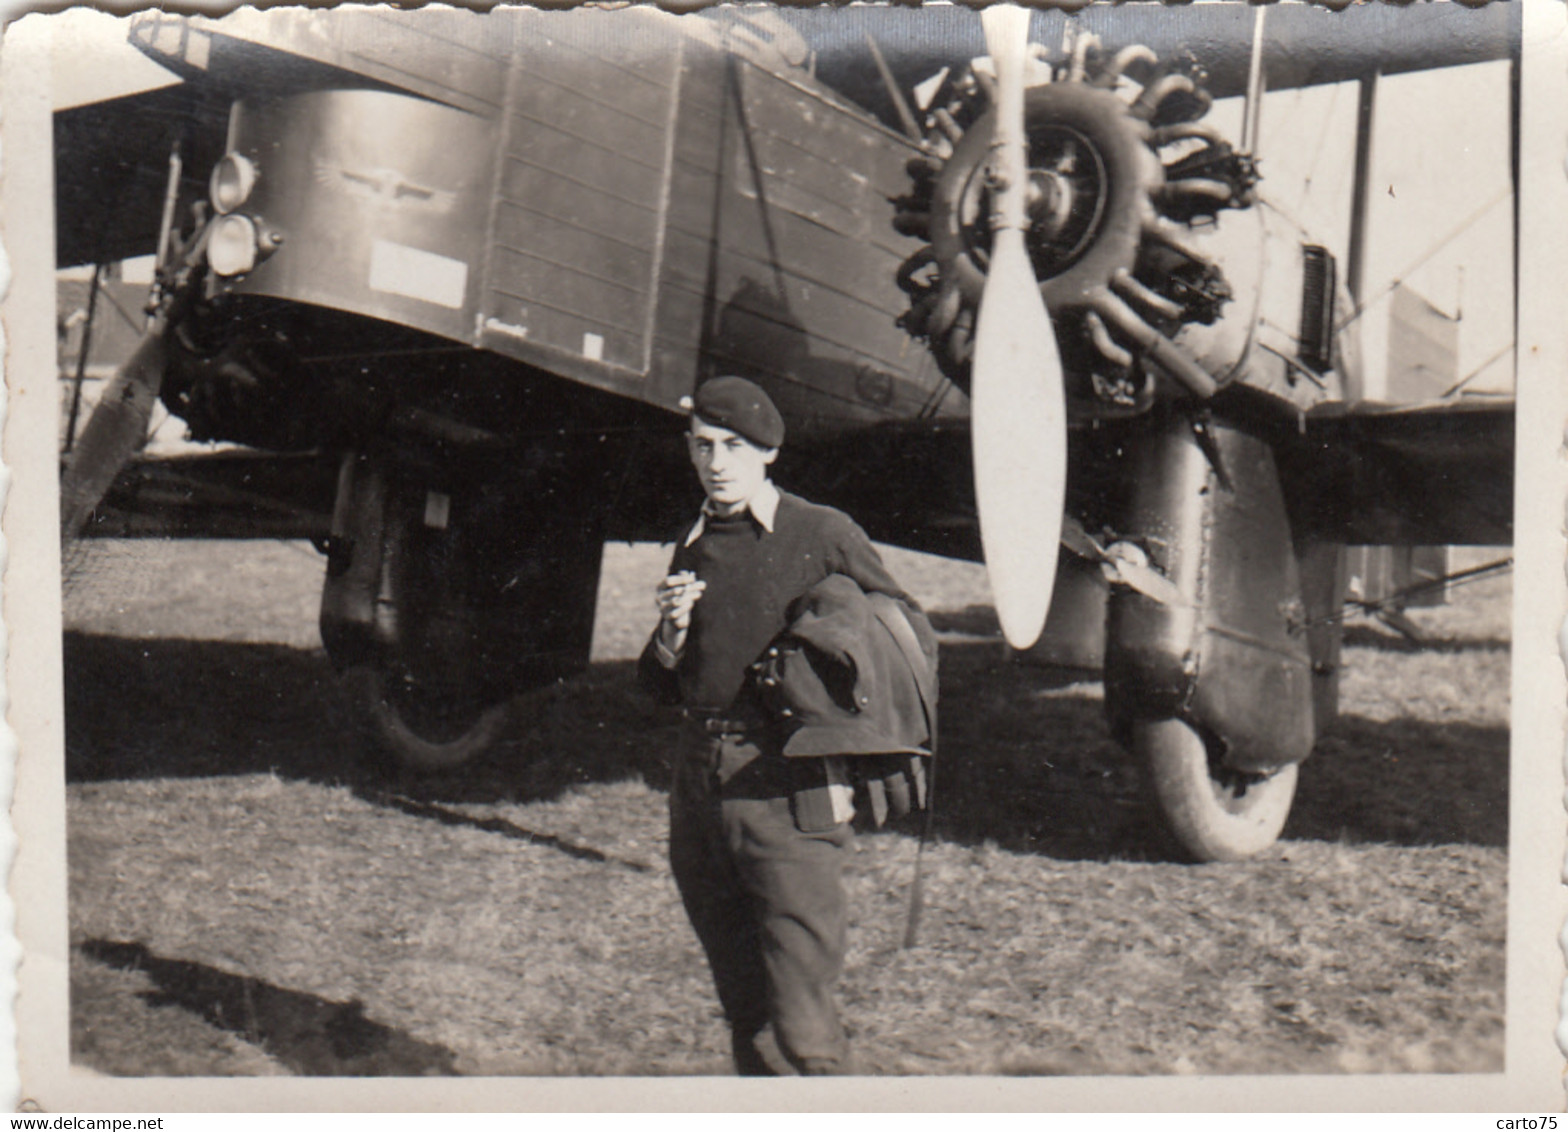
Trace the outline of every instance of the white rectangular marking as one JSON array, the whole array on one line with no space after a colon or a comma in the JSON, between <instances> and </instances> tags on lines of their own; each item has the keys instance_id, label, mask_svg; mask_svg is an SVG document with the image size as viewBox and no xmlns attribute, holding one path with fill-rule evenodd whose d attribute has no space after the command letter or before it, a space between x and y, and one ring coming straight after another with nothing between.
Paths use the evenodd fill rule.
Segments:
<instances>
[{"instance_id":1,"label":"white rectangular marking","mask_svg":"<svg viewBox=\"0 0 1568 1132\"><path fill-rule=\"evenodd\" d=\"M583 338L582 354L585 358L595 361L602 361L604 341L603 336L590 332L585 332Z\"/></svg>"},{"instance_id":2,"label":"white rectangular marking","mask_svg":"<svg viewBox=\"0 0 1568 1132\"><path fill-rule=\"evenodd\" d=\"M454 309L460 309L464 304L468 266L465 262L386 240L376 240L372 246L368 284L372 290L404 296Z\"/></svg>"},{"instance_id":3,"label":"white rectangular marking","mask_svg":"<svg viewBox=\"0 0 1568 1132\"><path fill-rule=\"evenodd\" d=\"M484 329L520 339L527 339L529 332L526 326L505 322L490 316L484 322Z\"/></svg>"},{"instance_id":4,"label":"white rectangular marking","mask_svg":"<svg viewBox=\"0 0 1568 1132\"><path fill-rule=\"evenodd\" d=\"M432 529L443 530L447 529L449 523L451 498L446 493L433 492L427 492L424 513L424 525Z\"/></svg>"}]
</instances>

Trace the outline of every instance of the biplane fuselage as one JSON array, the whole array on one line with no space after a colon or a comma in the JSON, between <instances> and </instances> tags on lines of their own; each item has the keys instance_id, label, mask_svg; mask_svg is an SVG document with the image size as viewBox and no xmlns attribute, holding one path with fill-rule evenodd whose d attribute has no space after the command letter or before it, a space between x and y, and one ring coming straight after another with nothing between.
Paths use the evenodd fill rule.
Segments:
<instances>
[{"instance_id":1,"label":"biplane fuselage","mask_svg":"<svg viewBox=\"0 0 1568 1132\"><path fill-rule=\"evenodd\" d=\"M918 147L804 76L765 68L694 36L661 12L632 12L562 21L525 11L491 22L463 52L437 39L446 21L409 23L371 13L351 14L329 44L290 42L291 21L268 20L271 42L343 70L315 90L290 71L277 74L286 90L249 89L234 102L226 149L249 158L260 172L243 211L286 240L242 276L222 283L223 293L289 300L389 322L497 354L601 390L674 411L701 375L732 367L766 376L798 433L825 432L918 416L942 381L935 364L896 324L907 303L896 283L898 267L920 243L893 230L894 199L908 188L904 167ZM136 24L137 40L177 65L213 48L182 20L152 17ZM256 47L225 37L230 51Z\"/></svg>"},{"instance_id":2,"label":"biplane fuselage","mask_svg":"<svg viewBox=\"0 0 1568 1132\"><path fill-rule=\"evenodd\" d=\"M972 81L928 137L894 128L817 79L787 28L635 10L561 13L244 12L219 21L148 15L132 24L132 42L208 93L184 126L183 153L223 154L209 189L205 167L176 171L166 192L181 220L160 254L186 265L160 395L200 439L228 440L330 466L332 515L303 525L328 554L321 633L380 742L414 765L456 764L495 740L512 693L585 664L603 538L669 538L695 505L673 414L704 377L739 372L765 385L791 433L779 478L813 496L850 508L875 537L941 553L980 557L969 458L968 347L989 238L984 228L984 98ZM1397 466L1338 459L1355 427L1331 412L1359 389L1349 302L1332 256L1277 212L1252 207L1255 171L1200 119L1207 105L1193 75L1166 69L1121 94L1129 53L1085 71L1087 45L1030 99L1034 260L1062 345L1070 420L1067 513L1075 526L1044 651L1058 659L1104 665L1112 730L1148 765L1156 796L1183 849L1200 858L1245 856L1274 840L1288 810L1296 769L1333 713L1342 548L1364 508L1340 499L1372 484L1386 496L1423 479L1432 429L1419 423ZM1401 541L1503 541L1495 475L1465 498L1403 500ZM1153 588L1114 568L1133 557L1164 581ZM104 513L136 504L123 481ZM1327 407L1324 440L1306 422ZM1456 436L1480 418L1436 428Z\"/></svg>"}]
</instances>

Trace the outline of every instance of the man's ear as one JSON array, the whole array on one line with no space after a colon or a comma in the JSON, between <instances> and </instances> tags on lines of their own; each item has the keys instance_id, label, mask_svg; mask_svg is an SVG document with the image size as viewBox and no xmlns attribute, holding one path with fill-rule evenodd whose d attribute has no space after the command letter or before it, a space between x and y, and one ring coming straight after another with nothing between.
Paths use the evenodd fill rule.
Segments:
<instances>
[{"instance_id":1,"label":"man's ear","mask_svg":"<svg viewBox=\"0 0 1568 1132\"><path fill-rule=\"evenodd\" d=\"M775 447L774 448L766 449L763 454L763 461L764 465L772 465L775 461L779 453L779 448Z\"/></svg>"}]
</instances>

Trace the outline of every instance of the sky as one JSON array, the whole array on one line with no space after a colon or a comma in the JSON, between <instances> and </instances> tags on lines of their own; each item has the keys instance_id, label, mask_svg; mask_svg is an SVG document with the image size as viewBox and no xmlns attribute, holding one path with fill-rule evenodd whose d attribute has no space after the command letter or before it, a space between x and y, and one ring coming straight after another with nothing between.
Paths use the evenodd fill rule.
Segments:
<instances>
[{"instance_id":1,"label":"sky","mask_svg":"<svg viewBox=\"0 0 1568 1132\"><path fill-rule=\"evenodd\" d=\"M1459 376L1481 369L1465 389L1477 392L1513 389L1512 354L1486 364L1513 343L1512 185L1508 159L1509 64L1505 61L1380 78L1374 131L1365 296L1369 308L1360 321L1369 397L1379 388L1386 359L1388 297L1394 280L1401 280L1446 315L1459 318ZM1261 115L1258 154L1263 193L1309 229L1345 263L1348 249L1358 91L1355 83L1269 93ZM1240 101L1219 105L1209 117L1232 137L1239 135Z\"/></svg>"}]
</instances>

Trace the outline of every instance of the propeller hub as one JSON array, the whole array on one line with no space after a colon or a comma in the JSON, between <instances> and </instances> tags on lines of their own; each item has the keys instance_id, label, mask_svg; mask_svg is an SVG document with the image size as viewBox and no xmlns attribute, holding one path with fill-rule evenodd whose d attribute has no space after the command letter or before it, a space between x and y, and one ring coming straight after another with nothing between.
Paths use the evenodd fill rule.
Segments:
<instances>
[{"instance_id":1,"label":"propeller hub","mask_svg":"<svg viewBox=\"0 0 1568 1132\"><path fill-rule=\"evenodd\" d=\"M1026 207L1032 233L1047 241L1057 241L1066 229L1073 213L1075 196L1072 181L1053 170L1035 169L1030 171Z\"/></svg>"}]
</instances>

